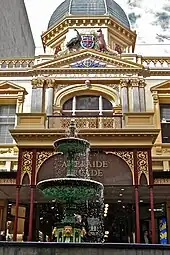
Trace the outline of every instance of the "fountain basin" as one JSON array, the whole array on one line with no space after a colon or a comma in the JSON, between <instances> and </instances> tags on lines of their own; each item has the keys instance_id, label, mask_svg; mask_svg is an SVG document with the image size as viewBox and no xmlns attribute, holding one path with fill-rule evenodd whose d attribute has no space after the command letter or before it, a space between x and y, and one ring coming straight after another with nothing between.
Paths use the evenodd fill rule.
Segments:
<instances>
[{"instance_id":1,"label":"fountain basin","mask_svg":"<svg viewBox=\"0 0 170 255\"><path fill-rule=\"evenodd\" d=\"M96 181L90 180L91 179L71 178L56 178L52 179L49 179L42 181L37 184L38 188L42 191L45 196L50 198L53 199L57 199L58 201L67 202L82 202L93 199L94 198L102 198L103 196L103 190L104 188L102 184Z\"/></svg>"},{"instance_id":2,"label":"fountain basin","mask_svg":"<svg viewBox=\"0 0 170 255\"><path fill-rule=\"evenodd\" d=\"M74 155L76 154L85 152L88 147L90 147L90 145L88 141L83 139L72 137L68 138L63 138L59 139L54 142L54 146L56 150L56 151L61 152L64 154L69 155Z\"/></svg>"}]
</instances>

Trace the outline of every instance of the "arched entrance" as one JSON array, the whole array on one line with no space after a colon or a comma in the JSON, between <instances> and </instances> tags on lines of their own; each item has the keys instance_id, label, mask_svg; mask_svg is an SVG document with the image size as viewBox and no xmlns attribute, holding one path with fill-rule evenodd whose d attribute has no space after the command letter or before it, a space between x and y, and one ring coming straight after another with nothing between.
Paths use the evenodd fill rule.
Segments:
<instances>
[{"instance_id":1,"label":"arched entrance","mask_svg":"<svg viewBox=\"0 0 170 255\"><path fill-rule=\"evenodd\" d=\"M128 240L133 241L133 231L135 231L134 220L135 222L135 214L133 204L129 201L130 192L133 197L132 191L133 179L132 172L130 168L127 163L120 156L112 154L107 153L104 151L92 150L89 157L89 172L91 179L98 181L104 184L105 190L104 194L105 206L104 211L100 212L103 214L105 231L105 237L106 241L117 242L128 242ZM56 178L61 178L66 176L66 166L67 162L64 161L62 155L56 154L49 157L41 166L37 174L37 182L47 179ZM58 220L60 218L60 214L62 214L62 205L55 205L55 204L48 206L47 201L45 204L41 204L41 212L46 211L46 213L40 215L40 224L41 230L46 228L47 232L51 232L49 224L44 224L48 217L51 221L54 216L53 211L55 210L57 218ZM75 166L76 170L77 177L83 176L81 165L83 163L77 161ZM91 211L97 210L97 204L93 205L88 204ZM84 213L84 209L82 207L79 214ZM41 218L46 219L41 222ZM94 224L89 221L88 224ZM94 232L93 226L91 226Z\"/></svg>"}]
</instances>

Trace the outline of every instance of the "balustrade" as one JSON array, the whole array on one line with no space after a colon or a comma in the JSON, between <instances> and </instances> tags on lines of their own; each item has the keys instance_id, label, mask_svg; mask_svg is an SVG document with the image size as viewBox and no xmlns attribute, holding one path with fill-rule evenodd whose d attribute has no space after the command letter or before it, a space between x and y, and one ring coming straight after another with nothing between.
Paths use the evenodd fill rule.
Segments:
<instances>
[{"instance_id":1,"label":"balustrade","mask_svg":"<svg viewBox=\"0 0 170 255\"><path fill-rule=\"evenodd\" d=\"M105 116L97 117L69 117L53 116L49 116L48 119L48 128L64 129L68 129L71 119L74 119L76 123L77 128L80 129L115 129L122 128L122 115L115 115L111 117L103 117Z\"/></svg>"},{"instance_id":2,"label":"balustrade","mask_svg":"<svg viewBox=\"0 0 170 255\"><path fill-rule=\"evenodd\" d=\"M145 65L143 66L148 67L152 69L152 68L155 69L170 69L170 57L142 57L141 61L142 65Z\"/></svg>"},{"instance_id":3,"label":"balustrade","mask_svg":"<svg viewBox=\"0 0 170 255\"><path fill-rule=\"evenodd\" d=\"M33 66L34 64L34 58L25 58L21 59L0 59L0 69L18 69L29 68Z\"/></svg>"}]
</instances>

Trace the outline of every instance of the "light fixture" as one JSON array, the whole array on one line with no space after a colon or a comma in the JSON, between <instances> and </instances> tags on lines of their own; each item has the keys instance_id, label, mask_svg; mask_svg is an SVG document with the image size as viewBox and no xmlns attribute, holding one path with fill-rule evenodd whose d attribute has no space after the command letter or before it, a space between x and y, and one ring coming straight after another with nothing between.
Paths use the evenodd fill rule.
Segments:
<instances>
[{"instance_id":1,"label":"light fixture","mask_svg":"<svg viewBox=\"0 0 170 255\"><path fill-rule=\"evenodd\" d=\"M122 188L121 191L124 191L124 188Z\"/></svg>"},{"instance_id":2,"label":"light fixture","mask_svg":"<svg viewBox=\"0 0 170 255\"><path fill-rule=\"evenodd\" d=\"M120 193L119 196L123 196L124 195Z\"/></svg>"},{"instance_id":3,"label":"light fixture","mask_svg":"<svg viewBox=\"0 0 170 255\"><path fill-rule=\"evenodd\" d=\"M122 206L124 210L125 208L124 204L123 206Z\"/></svg>"},{"instance_id":4,"label":"light fixture","mask_svg":"<svg viewBox=\"0 0 170 255\"><path fill-rule=\"evenodd\" d=\"M144 201L142 200L138 201L141 203Z\"/></svg>"},{"instance_id":5,"label":"light fixture","mask_svg":"<svg viewBox=\"0 0 170 255\"><path fill-rule=\"evenodd\" d=\"M118 203L121 203L123 201L119 200L118 199Z\"/></svg>"}]
</instances>

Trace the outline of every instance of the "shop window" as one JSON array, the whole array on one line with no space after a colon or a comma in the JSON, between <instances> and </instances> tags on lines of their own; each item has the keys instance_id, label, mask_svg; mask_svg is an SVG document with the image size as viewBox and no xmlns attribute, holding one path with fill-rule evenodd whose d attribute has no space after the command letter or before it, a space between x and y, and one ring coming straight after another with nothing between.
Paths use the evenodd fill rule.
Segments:
<instances>
[{"instance_id":1,"label":"shop window","mask_svg":"<svg viewBox=\"0 0 170 255\"><path fill-rule=\"evenodd\" d=\"M160 107L160 116L161 122L162 138L162 142L165 143L170 143L170 104L161 104Z\"/></svg>"},{"instance_id":2,"label":"shop window","mask_svg":"<svg viewBox=\"0 0 170 255\"><path fill-rule=\"evenodd\" d=\"M13 143L13 139L9 131L9 129L10 129L14 128L15 124L15 123L16 105L0 105L0 143Z\"/></svg>"}]
</instances>

